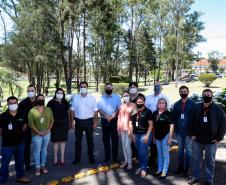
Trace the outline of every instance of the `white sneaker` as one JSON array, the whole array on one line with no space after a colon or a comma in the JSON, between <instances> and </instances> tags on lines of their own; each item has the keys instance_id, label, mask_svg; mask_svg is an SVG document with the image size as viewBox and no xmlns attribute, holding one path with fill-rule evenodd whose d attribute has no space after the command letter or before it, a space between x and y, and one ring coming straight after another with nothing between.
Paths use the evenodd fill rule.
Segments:
<instances>
[{"instance_id":1,"label":"white sneaker","mask_svg":"<svg viewBox=\"0 0 226 185\"><path fill-rule=\"evenodd\" d=\"M139 175L141 173L141 169L139 167L135 172L135 174Z\"/></svg>"},{"instance_id":2,"label":"white sneaker","mask_svg":"<svg viewBox=\"0 0 226 185\"><path fill-rule=\"evenodd\" d=\"M125 168L127 166L127 162L123 162L120 166L120 168Z\"/></svg>"},{"instance_id":3,"label":"white sneaker","mask_svg":"<svg viewBox=\"0 0 226 185\"><path fill-rule=\"evenodd\" d=\"M128 164L127 169L127 170L131 170L132 168L132 164Z\"/></svg>"}]
</instances>

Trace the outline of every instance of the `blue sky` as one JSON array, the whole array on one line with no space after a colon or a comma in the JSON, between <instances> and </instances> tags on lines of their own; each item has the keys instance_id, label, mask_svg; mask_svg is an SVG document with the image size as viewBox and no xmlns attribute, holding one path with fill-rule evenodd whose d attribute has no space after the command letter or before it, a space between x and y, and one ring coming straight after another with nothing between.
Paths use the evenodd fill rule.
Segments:
<instances>
[{"instance_id":1,"label":"blue sky","mask_svg":"<svg viewBox=\"0 0 226 185\"><path fill-rule=\"evenodd\" d=\"M195 0L195 2L191 10L195 10L200 11L203 13L201 20L205 22L205 30L204 30L200 33L205 37L207 41L199 44L198 45L194 50L195 53L200 52L202 57L207 57L208 53L214 50L216 50L220 51L223 55L224 56L226 56L226 0ZM0 38L4 37L3 36L3 31L2 24L0 21ZM7 21L7 25L8 31L9 31L13 24Z\"/></svg>"},{"instance_id":2,"label":"blue sky","mask_svg":"<svg viewBox=\"0 0 226 185\"><path fill-rule=\"evenodd\" d=\"M194 52L201 52L203 57L207 57L207 53L211 51L216 50L220 51L223 55L224 56L226 56L226 0L195 0L195 2L193 6L193 10L198 10L204 13L201 18L201 20L205 22L205 30L202 31L202 35L207 39L207 42L201 43L194 49Z\"/></svg>"}]
</instances>

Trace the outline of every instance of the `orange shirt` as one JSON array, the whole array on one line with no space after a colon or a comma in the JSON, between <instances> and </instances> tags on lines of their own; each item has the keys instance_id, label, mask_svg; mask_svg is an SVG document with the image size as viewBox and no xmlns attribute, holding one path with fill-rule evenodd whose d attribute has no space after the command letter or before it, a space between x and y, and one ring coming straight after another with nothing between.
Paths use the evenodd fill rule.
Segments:
<instances>
[{"instance_id":1,"label":"orange shirt","mask_svg":"<svg viewBox=\"0 0 226 185\"><path fill-rule=\"evenodd\" d=\"M135 104L131 102L128 105L125 103L122 104L119 109L118 119L117 126L117 130L120 131L128 131L129 127L129 123L132 112L134 112L135 108Z\"/></svg>"}]
</instances>

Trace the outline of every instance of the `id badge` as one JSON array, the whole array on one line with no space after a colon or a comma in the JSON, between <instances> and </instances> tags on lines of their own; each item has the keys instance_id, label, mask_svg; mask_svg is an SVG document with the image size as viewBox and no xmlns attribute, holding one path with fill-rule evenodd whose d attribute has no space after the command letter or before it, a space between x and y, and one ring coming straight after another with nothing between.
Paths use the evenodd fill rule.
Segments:
<instances>
[{"instance_id":1,"label":"id badge","mask_svg":"<svg viewBox=\"0 0 226 185\"><path fill-rule=\"evenodd\" d=\"M136 127L138 127L138 121L136 121Z\"/></svg>"},{"instance_id":2,"label":"id badge","mask_svg":"<svg viewBox=\"0 0 226 185\"><path fill-rule=\"evenodd\" d=\"M181 114L181 119L184 119L184 114Z\"/></svg>"},{"instance_id":3,"label":"id badge","mask_svg":"<svg viewBox=\"0 0 226 185\"><path fill-rule=\"evenodd\" d=\"M44 123L44 119L43 116L40 120L40 123Z\"/></svg>"},{"instance_id":4,"label":"id badge","mask_svg":"<svg viewBox=\"0 0 226 185\"><path fill-rule=\"evenodd\" d=\"M13 128L12 124L10 123L8 126L8 130L12 130Z\"/></svg>"},{"instance_id":5,"label":"id badge","mask_svg":"<svg viewBox=\"0 0 226 185\"><path fill-rule=\"evenodd\" d=\"M203 122L206 123L208 122L208 120L206 116L203 117Z\"/></svg>"}]
</instances>

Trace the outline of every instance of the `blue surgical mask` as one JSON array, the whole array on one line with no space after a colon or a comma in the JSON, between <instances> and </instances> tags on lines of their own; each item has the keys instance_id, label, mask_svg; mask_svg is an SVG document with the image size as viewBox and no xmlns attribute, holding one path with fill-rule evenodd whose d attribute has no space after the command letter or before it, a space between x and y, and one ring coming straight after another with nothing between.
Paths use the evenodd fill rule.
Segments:
<instances>
[{"instance_id":1,"label":"blue surgical mask","mask_svg":"<svg viewBox=\"0 0 226 185\"><path fill-rule=\"evenodd\" d=\"M154 92L156 93L160 93L161 91L161 86L159 85L155 85L154 88Z\"/></svg>"}]
</instances>

